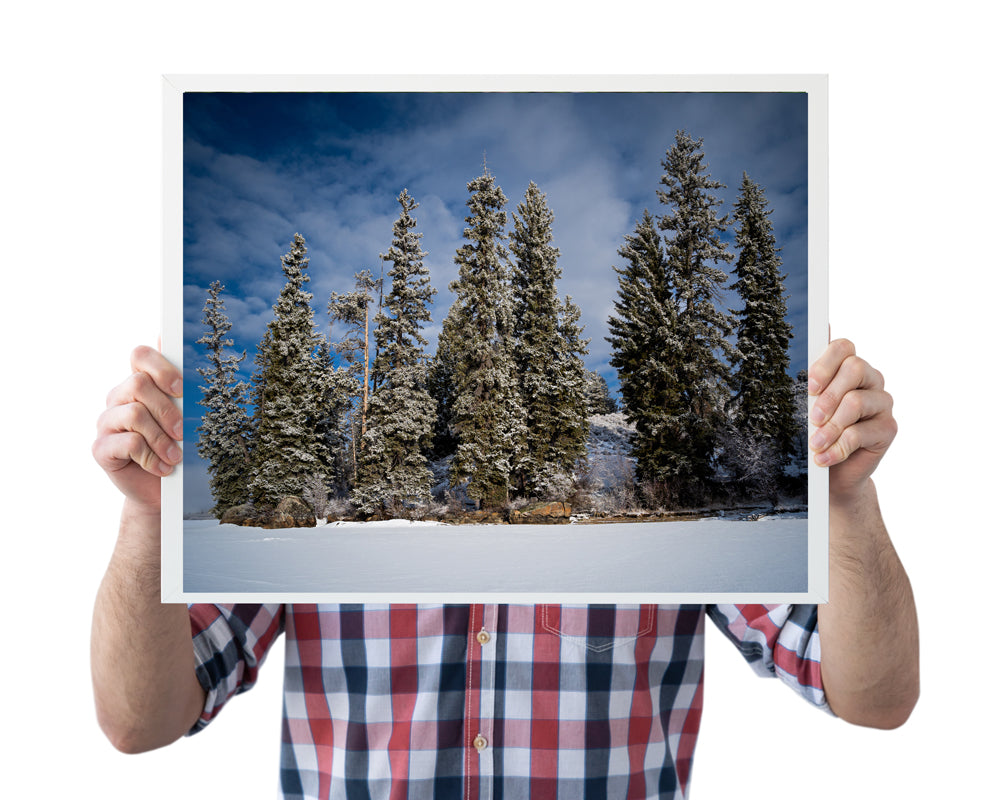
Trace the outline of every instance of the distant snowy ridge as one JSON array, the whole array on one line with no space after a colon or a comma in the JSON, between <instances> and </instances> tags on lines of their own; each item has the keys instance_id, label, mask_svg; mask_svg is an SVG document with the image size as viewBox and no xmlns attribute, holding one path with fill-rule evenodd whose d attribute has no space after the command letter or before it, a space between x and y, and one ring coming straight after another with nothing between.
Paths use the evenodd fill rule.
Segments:
<instances>
[{"instance_id":1,"label":"distant snowy ridge","mask_svg":"<svg viewBox=\"0 0 1000 800\"><path fill-rule=\"evenodd\" d=\"M631 442L636 430L626 419L623 413L617 412L612 414L595 415L588 418L590 431L587 446L589 474L595 484L595 488L607 488L626 481L631 482L634 478L636 459L631 456Z\"/></svg>"}]
</instances>

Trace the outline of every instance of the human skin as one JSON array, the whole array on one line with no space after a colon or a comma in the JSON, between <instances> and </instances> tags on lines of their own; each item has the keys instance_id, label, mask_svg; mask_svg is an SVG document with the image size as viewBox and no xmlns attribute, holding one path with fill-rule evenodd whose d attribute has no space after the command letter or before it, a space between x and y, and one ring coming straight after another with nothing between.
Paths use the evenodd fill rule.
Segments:
<instances>
[{"instance_id":1,"label":"human skin","mask_svg":"<svg viewBox=\"0 0 1000 800\"><path fill-rule=\"evenodd\" d=\"M92 448L94 457L125 497L117 541L95 603L91 642L92 677L99 724L114 746L123 752L136 753L161 747L183 736L194 725L205 703L205 693L196 677L187 605L160 603L160 478L170 473L182 457L176 443L182 439L182 415L170 399L182 395L181 373L152 348L139 346L131 355L132 375L108 395L107 408L98 420L98 434Z\"/></svg>"},{"instance_id":2,"label":"human skin","mask_svg":"<svg viewBox=\"0 0 1000 800\"><path fill-rule=\"evenodd\" d=\"M832 710L846 721L870 727L894 728L906 722L919 697L919 649L917 616L911 586L883 523L872 475L897 433L892 397L885 391L883 375L857 356L854 345L846 339L834 340L809 370L809 391L815 398L810 420L818 427L809 442L817 463L829 468L830 496L830 577L829 602L818 607L823 687Z\"/></svg>"},{"instance_id":3,"label":"human skin","mask_svg":"<svg viewBox=\"0 0 1000 800\"><path fill-rule=\"evenodd\" d=\"M117 542L95 604L91 646L92 673L98 721L111 742L122 752L141 752L167 745L184 735L197 721L206 697L195 675L187 605L160 603L160 480L180 461L181 415L170 398L181 397L181 373L155 349L138 346L131 355L132 376L110 392L93 447L93 455L125 497ZM810 393L814 395L818 437L811 443L818 463L830 468L830 602L819 607L823 684L832 709L849 722L872 727L895 728L909 716L919 692L916 614L908 580L883 525L871 476L896 433L891 397L885 392L881 375L857 356L850 341L835 340L810 369Z\"/></svg>"}]
</instances>

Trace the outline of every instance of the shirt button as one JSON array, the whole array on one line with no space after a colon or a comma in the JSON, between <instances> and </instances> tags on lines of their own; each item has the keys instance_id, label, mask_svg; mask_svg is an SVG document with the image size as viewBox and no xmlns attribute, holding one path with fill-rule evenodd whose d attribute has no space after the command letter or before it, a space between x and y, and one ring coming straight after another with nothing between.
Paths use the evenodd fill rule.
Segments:
<instances>
[{"instance_id":1,"label":"shirt button","mask_svg":"<svg viewBox=\"0 0 1000 800\"><path fill-rule=\"evenodd\" d=\"M481 735L477 735L473 741L473 745L477 751L481 753L488 745L487 740Z\"/></svg>"},{"instance_id":2,"label":"shirt button","mask_svg":"<svg viewBox=\"0 0 1000 800\"><path fill-rule=\"evenodd\" d=\"M483 629L478 632L477 636L477 640L481 645L485 645L489 642L491 638L489 633L484 629Z\"/></svg>"}]
</instances>

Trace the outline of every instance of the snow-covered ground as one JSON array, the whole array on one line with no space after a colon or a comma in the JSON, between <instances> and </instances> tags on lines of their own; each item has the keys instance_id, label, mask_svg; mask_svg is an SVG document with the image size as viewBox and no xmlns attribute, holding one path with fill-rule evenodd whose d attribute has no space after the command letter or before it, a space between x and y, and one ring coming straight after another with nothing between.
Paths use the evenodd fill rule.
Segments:
<instances>
[{"instance_id":1,"label":"snow-covered ground","mask_svg":"<svg viewBox=\"0 0 1000 800\"><path fill-rule=\"evenodd\" d=\"M807 519L802 513L750 522L716 518L690 521L542 526L451 526L398 520L379 523L337 523L311 528L272 530L223 525L211 520L184 521L184 591L190 593L668 593L786 593L807 591Z\"/></svg>"}]
</instances>

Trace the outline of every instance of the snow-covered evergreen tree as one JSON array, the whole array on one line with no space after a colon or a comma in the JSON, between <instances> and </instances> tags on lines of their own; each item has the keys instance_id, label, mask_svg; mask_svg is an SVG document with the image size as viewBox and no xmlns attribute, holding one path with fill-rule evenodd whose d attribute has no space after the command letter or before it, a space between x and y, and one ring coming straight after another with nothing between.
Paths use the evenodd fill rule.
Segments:
<instances>
[{"instance_id":1,"label":"snow-covered evergreen tree","mask_svg":"<svg viewBox=\"0 0 1000 800\"><path fill-rule=\"evenodd\" d=\"M258 349L255 394L257 402L253 454L252 499L255 505L273 505L284 496L299 496L308 478L322 471L324 442L317 421L323 417L317 402L315 356L319 341L314 325L314 315L310 303L313 295L302 288L309 281L307 249L304 238L296 233L287 254L281 260L286 282L274 307L274 314Z\"/></svg>"},{"instance_id":2,"label":"snow-covered evergreen tree","mask_svg":"<svg viewBox=\"0 0 1000 800\"><path fill-rule=\"evenodd\" d=\"M617 403L611 392L606 379L597 371L588 370L585 376L588 410L588 415L601 415L614 413L618 411Z\"/></svg>"},{"instance_id":3,"label":"snow-covered evergreen tree","mask_svg":"<svg viewBox=\"0 0 1000 800\"><path fill-rule=\"evenodd\" d=\"M549 451L549 462L557 466L561 475L569 476L578 468L585 468L589 427L590 400L588 394L588 373L582 357L587 354L590 340L582 337L584 328L580 324L581 310L567 294L560 308L558 329L561 348L558 355L558 384L560 392L555 408L552 442Z\"/></svg>"},{"instance_id":4,"label":"snow-covered evergreen tree","mask_svg":"<svg viewBox=\"0 0 1000 800\"><path fill-rule=\"evenodd\" d=\"M718 216L716 209L723 203L712 192L725 186L707 173L701 139L696 140L679 130L673 145L662 162L664 172L657 195L667 210L659 219L659 228L665 232L665 252L667 269L677 306L677 314L674 335L678 348L676 365L679 388L683 397L680 425L681 438L674 445L685 464L678 475L682 495L697 496L704 481L712 475L717 435L724 423L722 411L728 392L729 367L724 360L732 349L726 337L732 333L733 317L720 306L728 274L717 265L729 263L733 257L720 237L726 230L727 216Z\"/></svg>"},{"instance_id":5,"label":"snow-covered evergreen tree","mask_svg":"<svg viewBox=\"0 0 1000 800\"><path fill-rule=\"evenodd\" d=\"M209 288L204 310L204 321L207 331L196 343L206 345L210 367L196 369L206 380L207 386L200 386L203 396L199 403L206 408L199 427L198 452L207 461L212 495L215 501L213 512L218 518L229 508L247 502L249 498L248 477L250 462L250 420L245 407L247 384L236 380L240 364L246 357L246 350L239 356L225 352L234 342L226 336L232 327L221 295L225 287L218 281L214 281Z\"/></svg>"},{"instance_id":6,"label":"snow-covered evergreen tree","mask_svg":"<svg viewBox=\"0 0 1000 800\"><path fill-rule=\"evenodd\" d=\"M584 367L581 356L587 352L578 327L579 311L567 299L567 305L560 304L555 282L562 276L558 264L559 250L551 244L553 215L537 185L532 181L514 216L514 228L510 248L514 256L512 275L515 362L521 399L526 415L527 445L518 478L523 492L538 496L550 495L555 477L570 475L576 463L585 452L587 435Z\"/></svg>"},{"instance_id":7,"label":"snow-covered evergreen tree","mask_svg":"<svg viewBox=\"0 0 1000 800\"><path fill-rule=\"evenodd\" d=\"M671 282L663 246L654 218L646 209L633 234L625 235L625 243L617 252L627 262L623 268L614 267L619 284L613 315L608 321L612 351L611 364L617 370L624 414L637 431L633 441L633 454L636 458L636 476L639 481L673 485L691 469L688 456L679 445L684 433L680 425L684 411L679 372L680 343L677 337L678 308Z\"/></svg>"},{"instance_id":8,"label":"snow-covered evergreen tree","mask_svg":"<svg viewBox=\"0 0 1000 800\"><path fill-rule=\"evenodd\" d=\"M463 312L455 305L444 319L438 339L437 349L430 364L428 380L428 390L435 402L435 418L432 442L430 452L434 458L442 458L454 453L457 446L457 441L453 427L453 409L456 398L456 368L455 359L460 350L457 333L465 324L459 320Z\"/></svg>"},{"instance_id":9,"label":"snow-covered evergreen tree","mask_svg":"<svg viewBox=\"0 0 1000 800\"><path fill-rule=\"evenodd\" d=\"M449 313L453 335L451 340L455 399L451 415L451 427L458 444L450 466L449 479L454 487L467 481L466 494L486 509L503 506L509 498L510 476L520 465L525 446L524 410L520 402L512 350L513 332L508 255L505 246L506 198L492 175L484 167L484 173L466 185L470 193L463 244L455 255L460 277L449 285L456 298Z\"/></svg>"},{"instance_id":10,"label":"snow-covered evergreen tree","mask_svg":"<svg viewBox=\"0 0 1000 800\"><path fill-rule=\"evenodd\" d=\"M404 188L398 199L402 210L393 227L393 239L388 252L380 257L393 265L387 274L392 284L376 320L375 337L378 353L373 366L374 386L356 484L351 499L363 513L372 513L386 508L398 513L407 503L429 503L432 476L424 454L433 431L435 404L427 389L426 339L422 335L423 324L431 321L430 306L436 291L430 284L429 272L422 262L426 253L419 248L422 234L415 232L416 222L412 214L418 205Z\"/></svg>"},{"instance_id":11,"label":"snow-covered evergreen tree","mask_svg":"<svg viewBox=\"0 0 1000 800\"><path fill-rule=\"evenodd\" d=\"M792 475L806 475L808 468L809 455L808 438L808 370L800 370L793 385L793 419L795 427L795 434L792 441L791 469Z\"/></svg>"},{"instance_id":12,"label":"snow-covered evergreen tree","mask_svg":"<svg viewBox=\"0 0 1000 800\"><path fill-rule=\"evenodd\" d=\"M733 312L738 316L736 349L732 354L732 381L735 392L733 422L737 428L755 438L770 440L781 455L790 455L795 436L793 380L788 373L789 364L788 347L793 332L787 320L786 295L779 254L764 190L744 173L740 194L735 206L734 215L739 224L736 234L736 246L739 252L734 271L737 279L733 286L743 302L743 309Z\"/></svg>"}]
</instances>

